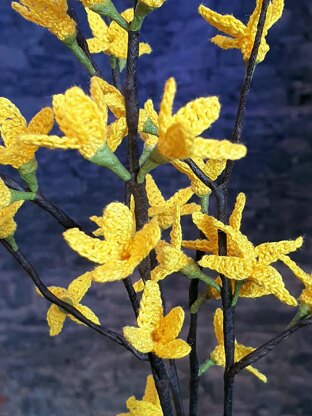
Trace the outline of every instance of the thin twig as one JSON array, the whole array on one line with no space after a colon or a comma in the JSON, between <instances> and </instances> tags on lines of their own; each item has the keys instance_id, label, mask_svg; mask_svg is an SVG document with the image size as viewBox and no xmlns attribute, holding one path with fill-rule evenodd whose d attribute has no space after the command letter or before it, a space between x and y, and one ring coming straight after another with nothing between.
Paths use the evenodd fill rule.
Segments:
<instances>
[{"instance_id":1,"label":"thin twig","mask_svg":"<svg viewBox=\"0 0 312 416\"><path fill-rule=\"evenodd\" d=\"M304 327L312 324L312 316L301 320L293 326L285 330L281 333L259 347L252 352L247 355L239 361L237 362L230 368L229 372L233 377L245 368L255 363L262 358L268 354L284 341L292 334Z\"/></svg>"},{"instance_id":2,"label":"thin twig","mask_svg":"<svg viewBox=\"0 0 312 416\"><path fill-rule=\"evenodd\" d=\"M148 359L147 355L139 352L135 349L119 334L103 326L95 324L84 316L81 312L71 305L56 297L41 280L36 270L20 251L14 251L5 240L0 240L2 244L30 277L35 285L43 296L45 298L50 302L60 307L84 324L100 334L110 339L114 342L122 346L131 352L134 356L140 360L145 361Z\"/></svg>"}]
</instances>

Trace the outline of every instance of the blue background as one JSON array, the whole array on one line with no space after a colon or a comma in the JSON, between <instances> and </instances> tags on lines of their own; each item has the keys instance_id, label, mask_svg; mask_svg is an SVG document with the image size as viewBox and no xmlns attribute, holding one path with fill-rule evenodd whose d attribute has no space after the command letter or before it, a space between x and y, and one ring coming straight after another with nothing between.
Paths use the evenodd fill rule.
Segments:
<instances>
[{"instance_id":1,"label":"blue background","mask_svg":"<svg viewBox=\"0 0 312 416\"><path fill-rule=\"evenodd\" d=\"M268 39L271 49L263 63L257 67L249 99L243 141L248 147L248 157L236 164L230 186L230 209L239 190L246 193L247 201L243 229L255 243L293 238L303 234L306 238L306 245L295 257L307 271L311 270L311 253L312 103L312 38L311 29L312 5L310 0L287 1L283 17L270 31ZM45 319L46 304L34 294L32 284L5 251L1 248L0 339L1 343L0 362L0 415L32 416L53 415L112 415L124 411L125 398L134 394L141 396L148 367L138 363L126 352L84 328L68 324L61 336L50 340ZM244 69L240 51L222 51L208 41L217 32L199 17L197 11L198 1L168 0L167 4L148 18L142 32L142 40L150 42L154 54L140 58L139 71L140 104L151 96L158 107L165 80L174 75L178 84L176 108L199 96L219 95L222 106L221 116L209 133L210 137L227 138L231 136ZM47 31L24 20L11 9L9 1L2 1L0 7L0 95L11 99L29 120L42 106L50 104L52 96L76 84L88 90L88 77L74 57ZM247 373L237 378L235 409L238 415L277 416L310 415L312 379L310 329L305 330L264 360L259 366L269 377L270 383L263 387ZM86 162L77 153L42 150L38 152L40 185L43 192L76 219L88 226L88 216L100 213L105 205L113 200L123 201L123 191L120 181L108 172ZM60 227L45 213L29 203L18 218L17 238L22 249L32 261L47 284L65 284L91 266L71 251L62 240ZM267 298L255 302L243 300L239 305L237 329L239 340L249 345L259 345L286 325L293 313L290 307L280 305L275 299ZM95 287L85 300L101 317L103 323L118 330L130 320L131 312L121 283ZM222 402L221 369L212 369L202 380L200 388L201 414L220 415ZM187 181L169 165L156 171L157 182L166 196L171 196L178 187L187 186ZM200 356L203 361L215 345L210 323L215 304L206 307L200 322ZM246 22L255 2L244 0L232 2L210 0L205 3L217 11L231 13ZM187 284L183 278L177 278L174 288L166 282L168 307L180 304L186 308ZM106 78L110 81L109 60L104 56L96 56ZM284 270L288 287L295 295L301 293L297 282ZM187 361L179 363L185 395L187 388ZM90 35L79 3L74 2L86 36ZM118 1L119 10L131 5L131 1ZM193 232L189 224L186 231L189 235Z\"/></svg>"}]
</instances>

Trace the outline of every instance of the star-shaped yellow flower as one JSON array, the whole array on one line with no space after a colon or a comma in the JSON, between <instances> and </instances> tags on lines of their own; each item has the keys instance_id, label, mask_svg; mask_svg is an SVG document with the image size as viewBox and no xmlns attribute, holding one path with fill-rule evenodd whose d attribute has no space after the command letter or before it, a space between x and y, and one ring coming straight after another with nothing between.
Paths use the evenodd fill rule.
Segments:
<instances>
[{"instance_id":1,"label":"star-shaped yellow flower","mask_svg":"<svg viewBox=\"0 0 312 416\"><path fill-rule=\"evenodd\" d=\"M163 197L159 189L156 184L151 175L146 175L146 190L148 199L150 206L148 213L149 217L156 217L161 228L163 229L167 229L173 224L175 215L176 208L179 207L181 215L189 215L197 211L200 211L200 206L195 203L191 203L187 204L188 200L193 196L193 192L191 188L182 189L176 192L171 198L166 201Z\"/></svg>"},{"instance_id":2,"label":"star-shaped yellow flower","mask_svg":"<svg viewBox=\"0 0 312 416\"><path fill-rule=\"evenodd\" d=\"M53 97L53 109L58 125L65 136L61 137L53 135L49 136L44 134L27 134L21 137L22 142L28 145L40 146L52 149L76 149L84 158L102 166L106 166L113 171L124 180L128 180L130 175L113 153L127 133L126 119L123 116L108 126L108 112L106 103L104 93L97 77L93 77L91 81L91 96L87 96L81 88L77 87L72 87L63 94L58 94Z\"/></svg>"},{"instance_id":3,"label":"star-shaped yellow flower","mask_svg":"<svg viewBox=\"0 0 312 416\"><path fill-rule=\"evenodd\" d=\"M199 98L189 103L182 108L174 115L172 113L173 104L176 92L176 83L174 78L170 78L166 83L158 119L158 140L156 145L142 166L138 178L138 182L143 182L145 175L150 171L159 165L168 162L190 158L195 158L219 160L236 160L246 156L246 147L241 144L234 144L227 140L204 139L198 136L207 129L218 119L221 107L217 97L213 97Z\"/></svg>"},{"instance_id":4,"label":"star-shaped yellow flower","mask_svg":"<svg viewBox=\"0 0 312 416\"><path fill-rule=\"evenodd\" d=\"M199 12L204 19L210 24L226 34L226 36L218 35L212 38L211 41L223 49L240 49L243 55L244 61L248 63L252 50L257 30L258 23L262 6L263 0L256 0L256 6L254 11L250 17L247 25L243 24L242 22L231 15L222 15L202 5L199 6ZM284 0L272 0L268 7L264 29L260 46L257 59L258 63L264 60L265 57L270 48L265 39L270 28L281 18L284 6Z\"/></svg>"},{"instance_id":5,"label":"star-shaped yellow flower","mask_svg":"<svg viewBox=\"0 0 312 416\"><path fill-rule=\"evenodd\" d=\"M176 161L172 163L175 168L181 172L188 176L188 177L191 182L191 187L194 193L199 196L203 196L211 193L211 189L206 186L194 173L191 169L185 162L181 161ZM205 162L203 159L197 158L192 159L196 164L211 180L215 181L223 171L226 165L226 160L213 160L211 159Z\"/></svg>"},{"instance_id":6,"label":"star-shaped yellow flower","mask_svg":"<svg viewBox=\"0 0 312 416\"><path fill-rule=\"evenodd\" d=\"M184 341L180 339L176 339L181 330L184 320L184 310L180 307L175 307L164 317L160 290L158 283L151 281L147 281L145 287L140 304L140 309L137 321L138 327L125 327L123 331L126 339L132 345L139 351L145 353L153 352L159 357L165 359L175 359L184 357L189 354L191 347Z\"/></svg>"},{"instance_id":7,"label":"star-shaped yellow flower","mask_svg":"<svg viewBox=\"0 0 312 416\"><path fill-rule=\"evenodd\" d=\"M68 14L68 9L67 0L20 0L20 2L12 2L12 8L24 17L25 19L35 23L46 28L62 41L66 41L68 39L76 37L76 23Z\"/></svg>"},{"instance_id":8,"label":"star-shaped yellow flower","mask_svg":"<svg viewBox=\"0 0 312 416\"><path fill-rule=\"evenodd\" d=\"M183 246L189 248L215 253L211 255L205 255L198 263L203 267L208 268L235 280L246 280L255 283L252 289L255 290L257 286L263 286L262 294L274 294L279 300L292 306L296 306L297 302L289 293L286 289L281 274L270 265L281 259L282 256L296 250L301 247L304 240L300 237L294 240L259 244L256 248L240 230L242 213L245 203L245 195L239 194L235 207L230 219L230 225L225 225L213 217L198 212L193 214L193 221L197 226L206 236L208 240L197 240L193 242L183 242ZM228 256L218 256L218 229L227 234L228 248Z\"/></svg>"},{"instance_id":9,"label":"star-shaped yellow flower","mask_svg":"<svg viewBox=\"0 0 312 416\"><path fill-rule=\"evenodd\" d=\"M90 9L86 8L89 24L94 37L87 40L90 52L93 53L100 53L102 52L108 55L112 55L120 59L127 59L128 32L114 21L108 26L101 17L101 16ZM132 22L134 15L133 7L124 11L121 15L127 22ZM148 54L152 51L150 46L146 43L141 42L139 46L139 55Z\"/></svg>"},{"instance_id":10,"label":"star-shaped yellow flower","mask_svg":"<svg viewBox=\"0 0 312 416\"><path fill-rule=\"evenodd\" d=\"M99 319L90 308L80 304L80 302L90 287L92 282L92 277L90 272L87 272L70 283L67 289L53 286L48 288L56 297L73 306L78 310L88 319L94 323L100 325ZM54 304L50 306L50 307L47 313L47 321L50 328L50 336L55 336L59 334L63 327L66 317L68 317L75 322L79 324L83 324L81 322L61 308ZM40 296L41 294L37 289L36 291Z\"/></svg>"},{"instance_id":11,"label":"star-shaped yellow flower","mask_svg":"<svg viewBox=\"0 0 312 416\"><path fill-rule=\"evenodd\" d=\"M22 205L24 201L18 201L11 204L0 209L0 239L5 239L10 237L14 235L17 226L15 220L14 222L14 217L17 212Z\"/></svg>"},{"instance_id":12,"label":"star-shaped yellow flower","mask_svg":"<svg viewBox=\"0 0 312 416\"><path fill-rule=\"evenodd\" d=\"M224 346L223 323L223 313L221 308L218 308L215 313L213 322L215 334L218 344L213 351L210 356L210 360L219 366L225 367L225 350ZM249 347L239 344L235 340L235 354L234 361L237 362L251 352L255 350L255 348ZM247 366L246 370L253 374L263 382L267 383L267 377L252 366Z\"/></svg>"},{"instance_id":13,"label":"star-shaped yellow flower","mask_svg":"<svg viewBox=\"0 0 312 416\"><path fill-rule=\"evenodd\" d=\"M20 142L20 136L26 134L48 134L52 129L54 122L54 118L52 109L48 107L44 108L34 116L27 126L25 118L21 114L18 108L9 100L3 97L0 97L0 131L4 146L0 146L0 164L13 166L14 168L19 169L30 162L35 158L35 153L38 149L38 146L30 144L25 144Z\"/></svg>"},{"instance_id":14,"label":"star-shaped yellow flower","mask_svg":"<svg viewBox=\"0 0 312 416\"><path fill-rule=\"evenodd\" d=\"M128 399L126 404L129 411L128 413L121 413L116 416L163 416L162 408L161 407L159 397L155 385L155 383L153 378L150 374L147 378L146 383L145 393L142 400L136 400L133 396Z\"/></svg>"},{"instance_id":15,"label":"star-shaped yellow flower","mask_svg":"<svg viewBox=\"0 0 312 416\"><path fill-rule=\"evenodd\" d=\"M136 232L136 226L134 212L122 203L115 202L110 204L104 209L102 218L94 216L90 219L95 222L100 228L94 232L95 235L104 237L104 240L88 236L77 228L67 230L64 234L65 239L72 249L76 251L82 256L101 265L92 270L92 276L95 281L100 282L106 282L120 280L132 274L134 270L157 244L161 236L159 225L155 219L148 223L140 230Z\"/></svg>"}]
</instances>

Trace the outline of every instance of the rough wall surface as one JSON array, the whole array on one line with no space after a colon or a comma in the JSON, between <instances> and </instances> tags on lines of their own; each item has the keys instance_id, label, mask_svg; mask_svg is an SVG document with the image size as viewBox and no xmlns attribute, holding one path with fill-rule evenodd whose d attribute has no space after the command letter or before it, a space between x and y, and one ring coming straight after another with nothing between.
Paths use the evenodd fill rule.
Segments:
<instances>
[{"instance_id":1,"label":"rough wall surface","mask_svg":"<svg viewBox=\"0 0 312 416\"><path fill-rule=\"evenodd\" d=\"M310 0L286 0L286 9L282 20L273 28L268 38L271 50L263 64L257 68L248 107L244 138L249 150L248 158L236 164L231 184L231 204L238 191L245 191L248 199L244 228L254 242L280 240L305 234L306 246L296 257L307 270L311 269L311 240L312 118L312 36L311 32L312 4ZM111 416L123 411L126 398L132 395L141 396L149 366L137 362L126 352L85 328L67 324L63 334L53 340L49 337L45 319L46 303L35 295L32 284L5 251L1 248L0 335L0 416ZM141 36L153 46L153 55L140 59L140 101L152 97L158 105L165 80L174 75L178 83L177 107L200 95L219 95L223 107L221 117L211 130L211 137L230 137L244 70L239 52L222 52L208 42L215 32L197 15L197 1L168 0L168 4L149 18ZM88 79L77 62L49 33L23 20L10 9L9 0L0 3L0 95L8 97L18 105L26 117L30 117L42 106L50 103L51 96L77 83L87 88ZM311 392L312 382L311 329L307 328L280 347L257 366L269 376L269 383L263 386L249 374L241 374L237 379L235 394L235 416L310 416L312 406ZM87 163L75 153L39 150L41 189L73 217L87 226L89 215L99 214L108 201L123 199L122 184L109 173ZM20 225L17 235L21 248L34 264L46 282L65 284L89 268L89 264L75 255L62 240L60 227L42 211L28 204L18 219ZM241 301L237 319L237 334L240 342L256 346L280 331L291 318L293 311L270 297L256 302ZM122 283L94 287L86 301L100 315L104 323L118 330L133 320ZM222 391L222 373L220 369L212 369L203 377L200 387L201 402L199 415L221 415ZM215 304L206 306L200 321L200 356L203 361L215 345L210 323ZM233 13L244 20L251 11L255 1L239 0L230 3L210 0L206 4L220 11ZM170 277L166 283L168 308L178 304L186 308L187 281L178 277L173 290ZM158 182L166 195L171 195L177 187L187 183L173 169L167 167L157 173ZM187 360L179 363L184 392L187 391ZM290 275L286 282L295 294L299 293L298 283ZM108 60L100 56L97 61L105 67L104 73L109 80ZM119 1L120 6L130 5L130 1Z\"/></svg>"}]
</instances>

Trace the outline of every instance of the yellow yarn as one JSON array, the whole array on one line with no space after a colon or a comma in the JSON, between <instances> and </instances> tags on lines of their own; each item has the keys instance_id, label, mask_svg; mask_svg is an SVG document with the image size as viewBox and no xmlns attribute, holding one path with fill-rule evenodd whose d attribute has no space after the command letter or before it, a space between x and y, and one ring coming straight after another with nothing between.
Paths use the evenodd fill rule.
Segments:
<instances>
[{"instance_id":1,"label":"yellow yarn","mask_svg":"<svg viewBox=\"0 0 312 416\"><path fill-rule=\"evenodd\" d=\"M121 203L116 202L110 204L104 209L102 217L91 217L91 220L95 222L100 228L96 230L95 235L104 237L104 241L94 237L90 237L83 232L76 228L68 230L64 233L64 237L70 247L80 255L100 265L94 269L91 273L93 280L100 282L104 282L120 280L132 274L134 270L156 245L160 239L161 233L157 221L153 220L146 224L140 231L136 232L135 220L133 212L128 207Z\"/></svg>"},{"instance_id":2,"label":"yellow yarn","mask_svg":"<svg viewBox=\"0 0 312 416\"><path fill-rule=\"evenodd\" d=\"M73 87L69 89L63 94L58 94L53 97L53 108L56 120L61 130L66 135L62 137L50 136L39 132L36 134L27 133L21 137L22 143L39 147L44 147L52 149L68 149L77 150L84 158L89 159L93 157L97 152L106 142L112 146L111 150L115 150L127 133L125 120L113 122L110 126L107 125L108 115L106 101L103 90L97 79L92 79L91 86L91 97L87 96L81 88L77 87Z\"/></svg>"},{"instance_id":3,"label":"yellow yarn","mask_svg":"<svg viewBox=\"0 0 312 416\"><path fill-rule=\"evenodd\" d=\"M0 209L0 239L3 239L7 238L11 236L15 233L17 225L16 224L14 220L14 217L18 210L22 205L25 201L18 201L11 204L9 205Z\"/></svg>"},{"instance_id":4,"label":"yellow yarn","mask_svg":"<svg viewBox=\"0 0 312 416\"><path fill-rule=\"evenodd\" d=\"M100 15L87 8L86 10L89 24L94 37L87 40L89 49L91 53L100 53L102 52L108 55L112 55L120 59L127 59L128 32L113 21L108 27ZM139 47L139 55L150 54L152 50L149 44L140 42ZM124 11L121 15L127 22L133 21L134 13L132 8ZM95 4L84 4L86 6L91 7Z\"/></svg>"},{"instance_id":5,"label":"yellow yarn","mask_svg":"<svg viewBox=\"0 0 312 416\"><path fill-rule=\"evenodd\" d=\"M213 322L215 334L218 344L213 351L210 356L212 360L216 365L220 366L225 367L225 350L224 346L223 325L223 313L221 308L218 308L215 313ZM251 352L255 350L255 348L249 347L239 344L235 340L235 350L234 361L237 362ZM249 366L245 369L253 374L263 382L267 383L267 377L255 368L253 366Z\"/></svg>"},{"instance_id":6,"label":"yellow yarn","mask_svg":"<svg viewBox=\"0 0 312 416\"><path fill-rule=\"evenodd\" d=\"M139 2L149 7L155 8L159 8L160 7L164 4L166 0L139 0Z\"/></svg>"},{"instance_id":7,"label":"yellow yarn","mask_svg":"<svg viewBox=\"0 0 312 416\"><path fill-rule=\"evenodd\" d=\"M173 308L166 316L163 316L163 310L160 290L158 284L152 281L147 281L145 286L140 305L139 315L137 319L138 327L124 327L123 331L125 337L131 345L133 345L138 351L146 353L153 352L161 358L168 359L174 359L181 358L189 354L191 347L184 341L176 338L180 332L184 321L184 310L180 307Z\"/></svg>"},{"instance_id":8,"label":"yellow yarn","mask_svg":"<svg viewBox=\"0 0 312 416\"><path fill-rule=\"evenodd\" d=\"M88 319L99 326L100 324L99 320L92 310L85 306L79 303L91 286L92 280L91 272L87 272L74 280L70 283L67 289L53 286L48 288L56 297L73 306L78 310ZM55 336L59 334L63 327L66 317L68 317L75 322L79 324L83 324L81 322L61 308L54 304L49 309L47 313L47 321L50 328L50 336ZM38 289L35 291L42 296Z\"/></svg>"},{"instance_id":9,"label":"yellow yarn","mask_svg":"<svg viewBox=\"0 0 312 416\"><path fill-rule=\"evenodd\" d=\"M256 0L256 5L255 9L246 25L231 15L222 15L202 5L199 6L199 12L204 19L210 24L226 34L226 36L218 35L212 38L211 41L223 49L240 49L243 55L243 59L247 62L249 60L254 43L263 0ZM268 30L281 18L284 6L284 0L272 0L268 7L264 29L257 58L257 62L262 62L270 48L265 39L268 33Z\"/></svg>"},{"instance_id":10,"label":"yellow yarn","mask_svg":"<svg viewBox=\"0 0 312 416\"><path fill-rule=\"evenodd\" d=\"M200 206L194 203L187 204L187 201L193 196L193 192L191 188L182 189L176 192L171 198L166 201L163 197L152 176L148 174L146 177L146 190L148 199L150 206L148 211L149 217L156 217L161 228L166 229L170 227L173 223L175 217L175 213L176 207L179 207L181 215L189 215L196 211L200 211Z\"/></svg>"},{"instance_id":11,"label":"yellow yarn","mask_svg":"<svg viewBox=\"0 0 312 416\"><path fill-rule=\"evenodd\" d=\"M49 108L44 108L36 114L27 126L26 120L21 114L18 108L9 100L3 97L0 97L0 131L4 146L0 145L0 164L9 165L17 169L34 159L38 147L31 144L25 144L20 141L21 135L28 134L48 134L52 129L54 122L54 118L52 110Z\"/></svg>"},{"instance_id":12,"label":"yellow yarn","mask_svg":"<svg viewBox=\"0 0 312 416\"><path fill-rule=\"evenodd\" d=\"M218 160L228 159L235 160L244 157L246 153L246 147L240 144L234 144L226 140L202 139L204 138L196 137L209 127L218 119L221 107L217 97L199 98L189 103L178 111L174 116L172 110L174 99L176 92L176 83L174 78L170 78L166 83L162 101L160 107L158 122L159 137L156 148L163 158L169 161L197 157Z\"/></svg>"},{"instance_id":13,"label":"yellow yarn","mask_svg":"<svg viewBox=\"0 0 312 416\"><path fill-rule=\"evenodd\" d=\"M11 201L12 198L10 189L5 185L4 181L0 178L0 209L1 209L10 205Z\"/></svg>"},{"instance_id":14,"label":"yellow yarn","mask_svg":"<svg viewBox=\"0 0 312 416\"><path fill-rule=\"evenodd\" d=\"M141 401L135 399L134 397L130 397L127 401L127 407L130 413L124 413L116 415L118 416L163 416L163 413L161 407L159 398L153 377L150 374L147 378L146 383L145 393Z\"/></svg>"},{"instance_id":15,"label":"yellow yarn","mask_svg":"<svg viewBox=\"0 0 312 416\"><path fill-rule=\"evenodd\" d=\"M46 28L62 41L66 40L68 38L72 38L76 36L76 23L68 14L68 9L67 0L20 0L20 2L12 2L12 8L24 17L25 19L35 23Z\"/></svg>"},{"instance_id":16,"label":"yellow yarn","mask_svg":"<svg viewBox=\"0 0 312 416\"><path fill-rule=\"evenodd\" d=\"M96 90L101 91L102 96L105 103L112 112L116 118L126 117L125 100L123 96L118 89L101 78L94 76L91 79L91 85L90 89L91 91L91 95L94 96L94 91Z\"/></svg>"}]
</instances>

